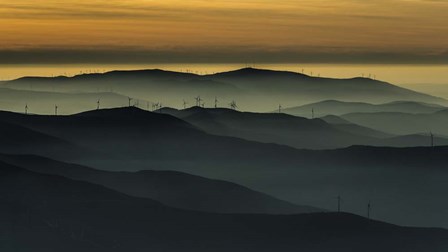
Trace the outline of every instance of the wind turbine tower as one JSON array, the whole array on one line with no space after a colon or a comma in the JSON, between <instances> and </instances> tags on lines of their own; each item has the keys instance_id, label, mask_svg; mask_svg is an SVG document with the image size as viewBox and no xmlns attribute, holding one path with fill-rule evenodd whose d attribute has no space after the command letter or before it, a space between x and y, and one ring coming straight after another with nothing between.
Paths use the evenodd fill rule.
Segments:
<instances>
[{"instance_id":1,"label":"wind turbine tower","mask_svg":"<svg viewBox=\"0 0 448 252\"><path fill-rule=\"evenodd\" d=\"M371 207L371 203L369 200L367 207L367 218L370 219Z\"/></svg>"},{"instance_id":2,"label":"wind turbine tower","mask_svg":"<svg viewBox=\"0 0 448 252\"><path fill-rule=\"evenodd\" d=\"M214 100L215 104L214 106L216 110L216 107L217 109L218 103L219 102L216 96L215 98L215 102Z\"/></svg>"},{"instance_id":3,"label":"wind turbine tower","mask_svg":"<svg viewBox=\"0 0 448 252\"><path fill-rule=\"evenodd\" d=\"M26 103L25 108L25 113L27 116L28 112L28 105Z\"/></svg>"},{"instance_id":4,"label":"wind turbine tower","mask_svg":"<svg viewBox=\"0 0 448 252\"><path fill-rule=\"evenodd\" d=\"M196 102L196 106L200 107L201 106L201 102L202 100L200 96L198 96L195 98Z\"/></svg>"},{"instance_id":5,"label":"wind turbine tower","mask_svg":"<svg viewBox=\"0 0 448 252\"><path fill-rule=\"evenodd\" d=\"M236 110L237 106L236 102L233 100L230 104L231 109Z\"/></svg>"},{"instance_id":6,"label":"wind turbine tower","mask_svg":"<svg viewBox=\"0 0 448 252\"><path fill-rule=\"evenodd\" d=\"M434 147L434 136L432 132L430 132L430 139L431 147Z\"/></svg>"},{"instance_id":7,"label":"wind turbine tower","mask_svg":"<svg viewBox=\"0 0 448 252\"><path fill-rule=\"evenodd\" d=\"M342 200L340 196L338 196L337 199L338 203L337 201L337 207L339 213L341 210L341 202Z\"/></svg>"},{"instance_id":8,"label":"wind turbine tower","mask_svg":"<svg viewBox=\"0 0 448 252\"><path fill-rule=\"evenodd\" d=\"M97 102L97 110L101 109L100 108L100 99L98 99Z\"/></svg>"},{"instance_id":9,"label":"wind turbine tower","mask_svg":"<svg viewBox=\"0 0 448 252\"><path fill-rule=\"evenodd\" d=\"M282 105L280 104L279 103L278 112L279 113L281 113L282 109Z\"/></svg>"},{"instance_id":10,"label":"wind turbine tower","mask_svg":"<svg viewBox=\"0 0 448 252\"><path fill-rule=\"evenodd\" d=\"M55 116L59 115L58 114L58 107L59 106L55 105Z\"/></svg>"}]
</instances>

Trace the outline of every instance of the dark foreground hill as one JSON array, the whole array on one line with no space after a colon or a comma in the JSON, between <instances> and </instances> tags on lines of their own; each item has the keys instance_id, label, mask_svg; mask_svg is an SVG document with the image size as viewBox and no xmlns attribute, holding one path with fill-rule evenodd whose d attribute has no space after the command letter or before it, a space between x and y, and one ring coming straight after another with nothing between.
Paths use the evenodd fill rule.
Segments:
<instances>
[{"instance_id":1,"label":"dark foreground hill","mask_svg":"<svg viewBox=\"0 0 448 252\"><path fill-rule=\"evenodd\" d=\"M353 215L342 213L308 214L300 215L236 215L210 214L184 211L166 207L154 201L130 197L102 187L57 176L44 175L24 170L4 163L0 163L0 237L2 250L9 251L152 251L301 251L319 252L330 251L394 251L429 251L438 252L446 251L448 244L448 231L439 229L406 228L369 220Z\"/></svg>"},{"instance_id":2,"label":"dark foreground hill","mask_svg":"<svg viewBox=\"0 0 448 252\"><path fill-rule=\"evenodd\" d=\"M13 155L0 155L2 161L36 172L53 175L57 175L76 180L84 181L104 186L131 196L153 199L171 207L200 211L222 213L254 213L277 214L292 214L318 212L323 212L323 210L307 206L298 206L236 184L219 180L213 180L180 172L168 171L113 172L102 171L79 165L65 163L37 156Z\"/></svg>"}]
</instances>

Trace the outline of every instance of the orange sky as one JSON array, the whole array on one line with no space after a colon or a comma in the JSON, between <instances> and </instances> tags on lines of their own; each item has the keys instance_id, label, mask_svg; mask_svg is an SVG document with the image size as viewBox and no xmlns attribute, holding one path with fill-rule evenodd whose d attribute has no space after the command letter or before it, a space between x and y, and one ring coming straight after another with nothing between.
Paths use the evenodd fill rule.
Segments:
<instances>
[{"instance_id":1,"label":"orange sky","mask_svg":"<svg viewBox=\"0 0 448 252\"><path fill-rule=\"evenodd\" d=\"M229 51L237 53L249 50L274 53L279 51L290 52L351 54L356 53L380 53L420 54L429 55L446 53L448 49L448 0L252 0L241 1L231 0L165 0L159 1L149 0L3 0L0 3L0 50L6 51L29 50L79 50L106 49L124 51L178 52L199 51L218 52Z\"/></svg>"}]
</instances>

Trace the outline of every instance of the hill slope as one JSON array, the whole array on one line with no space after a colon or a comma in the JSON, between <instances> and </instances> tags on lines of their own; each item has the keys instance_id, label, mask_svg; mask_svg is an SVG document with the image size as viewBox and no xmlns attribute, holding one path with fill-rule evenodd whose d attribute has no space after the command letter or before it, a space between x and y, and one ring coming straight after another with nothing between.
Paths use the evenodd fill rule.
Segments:
<instances>
[{"instance_id":1,"label":"hill slope","mask_svg":"<svg viewBox=\"0 0 448 252\"><path fill-rule=\"evenodd\" d=\"M224 213L257 213L274 214L322 212L324 210L306 206L298 206L236 184L218 180L213 180L180 172L164 171L114 172L102 171L79 165L60 162L36 156L28 156L0 155L0 160L35 172L53 175L60 175L71 179L84 181L104 186L131 196L147 198L156 200L166 205L178 208L209 212Z\"/></svg>"},{"instance_id":2,"label":"hill slope","mask_svg":"<svg viewBox=\"0 0 448 252\"><path fill-rule=\"evenodd\" d=\"M223 215L188 212L169 208L152 201L132 198L101 187L83 182L69 180L62 177L37 174L12 166L0 162L0 200L3 207L0 210L0 232L2 240L2 248L8 250L33 251L130 251L277 251L305 250L313 252L334 251L410 251L445 251L448 245L448 234L446 230L430 229L404 228L370 220L347 214L314 214L283 216L255 215Z\"/></svg>"},{"instance_id":3,"label":"hill slope","mask_svg":"<svg viewBox=\"0 0 448 252\"><path fill-rule=\"evenodd\" d=\"M396 136L354 124L339 118L339 122L335 123L335 118L309 119L284 114L274 113L257 113L241 112L228 109L209 109L197 107L193 107L185 110L178 110L170 108L162 108L159 112L173 115L194 125L210 134L236 137L259 142L280 144L302 149L326 149L347 147L353 145L390 146L400 147L413 146L427 146L429 143L420 136ZM436 138L438 145L448 144L448 140L440 137ZM327 119L331 123L326 123Z\"/></svg>"},{"instance_id":4,"label":"hill slope","mask_svg":"<svg viewBox=\"0 0 448 252\"><path fill-rule=\"evenodd\" d=\"M28 89L32 86L33 90L65 92L81 91L85 92L112 91L123 95L149 101L160 101L167 106L178 107L182 105L182 100L186 100L191 105L195 104L194 97L200 95L207 106L212 106L217 95L221 99L220 106L226 107L231 100L236 100L241 109L255 111L269 111L281 104L285 107L290 107L317 101L328 100L362 101L378 103L397 101L415 101L431 103L447 103L443 99L395 86L389 83L364 78L342 79L321 78L290 72L246 68L229 72L203 76L199 75L158 70L115 71L102 74L90 74L71 77L41 78L33 77L23 78L5 83L4 87L19 89Z\"/></svg>"},{"instance_id":5,"label":"hill slope","mask_svg":"<svg viewBox=\"0 0 448 252\"><path fill-rule=\"evenodd\" d=\"M445 109L445 107L439 105L410 101L399 101L381 104L374 104L358 102L347 102L332 100L328 100L301 106L283 109L283 112L289 114L299 116L310 117L313 109L316 117L323 117L329 115L342 115L350 113L367 113L388 112L411 113L415 114L418 113L433 113Z\"/></svg>"},{"instance_id":6,"label":"hill slope","mask_svg":"<svg viewBox=\"0 0 448 252\"><path fill-rule=\"evenodd\" d=\"M380 113L354 113L342 115L341 117L351 122L367 127L394 134L410 134L423 133L428 135L430 131L443 136L448 136L448 130L445 126L448 122L448 110L442 110L437 112L429 114L417 114L384 112Z\"/></svg>"},{"instance_id":7,"label":"hill slope","mask_svg":"<svg viewBox=\"0 0 448 252\"><path fill-rule=\"evenodd\" d=\"M10 111L25 112L25 106L27 106L28 113L54 115L55 111L55 105L58 105L58 114L68 114L79 113L80 111L91 110L97 108L97 102L100 101L100 107L103 108L117 107L127 105L128 101L127 97L110 92L105 92L93 91L90 93L83 93L78 90L70 93L60 93L51 91L18 90L6 88L0 88L0 109Z\"/></svg>"},{"instance_id":8,"label":"hill slope","mask_svg":"<svg viewBox=\"0 0 448 252\"><path fill-rule=\"evenodd\" d=\"M448 177L445 165L448 161L448 151L445 147L429 148L387 148L355 147L331 151L316 151L298 150L290 147L273 144L264 144L231 137L216 136L207 134L186 122L168 115L147 112L133 108L93 111L77 115L54 117L28 116L6 112L0 113L0 121L7 121L72 142L84 148L88 148L100 154L79 156L63 160L82 164L106 170L133 171L153 169L164 170L173 170L241 184L291 202L314 206L325 209L335 209L335 198L340 195L346 199L343 210L365 215L366 205L369 199L376 205L374 216L382 220L404 225L448 227L447 208L443 193L448 190L445 181Z\"/></svg>"}]
</instances>

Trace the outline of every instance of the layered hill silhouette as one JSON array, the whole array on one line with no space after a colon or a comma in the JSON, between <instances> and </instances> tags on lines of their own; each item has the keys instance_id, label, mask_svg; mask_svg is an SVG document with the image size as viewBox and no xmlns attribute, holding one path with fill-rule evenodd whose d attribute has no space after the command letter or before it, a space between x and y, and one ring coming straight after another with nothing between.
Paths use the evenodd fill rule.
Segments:
<instances>
[{"instance_id":1,"label":"layered hill silhouette","mask_svg":"<svg viewBox=\"0 0 448 252\"><path fill-rule=\"evenodd\" d=\"M353 113L342 115L342 118L356 124L382 131L394 134L423 134L427 135L431 132L434 134L441 136L448 136L448 130L445 126L448 122L448 110L441 110L434 113L426 114L417 114L389 112L367 113Z\"/></svg>"},{"instance_id":2,"label":"layered hill silhouette","mask_svg":"<svg viewBox=\"0 0 448 252\"><path fill-rule=\"evenodd\" d=\"M110 172L98 170L83 166L61 162L37 156L15 155L0 155L2 161L34 172L52 175L59 175L70 179L89 182L109 188L131 196L156 200L168 206L185 209L208 212L223 213L253 213L276 214L292 214L318 212L323 212L323 210L307 206L298 206L236 184L219 180L214 180L179 172L169 171Z\"/></svg>"},{"instance_id":3,"label":"layered hill silhouette","mask_svg":"<svg viewBox=\"0 0 448 252\"><path fill-rule=\"evenodd\" d=\"M82 91L76 90L70 93L66 93L51 91L35 91L32 85L29 90L21 90L6 88L0 88L0 108L3 110L25 113L25 105L27 108L27 113L55 115L55 105L58 105L58 114L71 114L94 109L98 106L97 102L100 101L100 108L107 108L123 106L128 104L128 99L126 96L120 95L110 92L105 92L93 91L90 93L82 93Z\"/></svg>"},{"instance_id":4,"label":"layered hill silhouette","mask_svg":"<svg viewBox=\"0 0 448 252\"><path fill-rule=\"evenodd\" d=\"M443 99L406 89L384 82L366 78L336 79L314 77L292 72L276 71L250 68L246 68L233 71L208 75L199 75L159 70L114 71L102 74L87 74L70 77L56 77L52 78L34 77L27 77L3 83L4 87L19 89L28 89L32 86L33 90L46 91L69 92L78 91L89 92L108 91L112 90L117 93L139 99L151 101L160 101L169 106L178 107L182 105L182 100L188 100L190 105L194 104L194 97L200 95L207 106L213 106L216 95L220 97L220 106L227 107L230 101L236 100L242 109L256 111L271 111L280 104L287 108L303 104L325 100L363 101L377 103L397 101L414 101L432 103L447 103Z\"/></svg>"},{"instance_id":5,"label":"layered hill silhouette","mask_svg":"<svg viewBox=\"0 0 448 252\"><path fill-rule=\"evenodd\" d=\"M359 135L369 136L371 137L384 139L393 137L395 135L383 132L369 128L358 125L348 121L340 117L333 115L329 115L319 118L330 124L339 130Z\"/></svg>"},{"instance_id":6,"label":"layered hill silhouette","mask_svg":"<svg viewBox=\"0 0 448 252\"><path fill-rule=\"evenodd\" d=\"M87 153L84 150L66 140L47 134L33 130L29 128L15 124L3 121L0 121L0 133L1 131L0 151L4 153L24 154L31 153L51 156L65 158L75 153L83 155Z\"/></svg>"},{"instance_id":7,"label":"layered hill silhouette","mask_svg":"<svg viewBox=\"0 0 448 252\"><path fill-rule=\"evenodd\" d=\"M347 147L353 145L392 146L396 147L429 146L428 138L421 135L413 135L397 136L354 124L335 116L319 119L310 119L288 115L281 113L259 113L241 112L229 109L210 109L198 107L195 107L183 110L179 110L171 108L162 108L158 112L172 115L188 122L211 134L236 137L254 141L269 143L275 143L303 149L323 149ZM448 144L448 140L440 137L436 139L439 145L443 145Z\"/></svg>"},{"instance_id":8,"label":"layered hill silhouette","mask_svg":"<svg viewBox=\"0 0 448 252\"><path fill-rule=\"evenodd\" d=\"M446 108L440 105L411 101L397 101L381 104L373 104L361 102L348 102L333 100L327 100L319 102L296 107L288 108L283 109L283 112L289 114L299 116L308 117L312 117L312 110L314 110L315 117L322 117L330 115L342 115L352 113L368 113L387 112L410 113L414 114L421 113L432 113L443 110Z\"/></svg>"},{"instance_id":9,"label":"layered hill silhouette","mask_svg":"<svg viewBox=\"0 0 448 252\"><path fill-rule=\"evenodd\" d=\"M183 120L169 115L144 111L133 107L127 108L92 111L70 116L48 116L26 115L4 112L0 113L0 120L52 136L82 147L89 155L76 153L70 157L59 159L111 171L172 170L223 180L247 186L254 189L294 203L314 206L325 209L335 209L337 194L345 198L344 210L365 215L368 199L375 203L375 218L402 225L429 226L448 227L446 217L448 207L443 199L443 194L447 189L445 181L448 177L445 165L448 161L448 149L444 147L396 148L359 146L335 150L300 150L283 145L263 143L231 137L212 135Z\"/></svg>"},{"instance_id":10,"label":"layered hill silhouette","mask_svg":"<svg viewBox=\"0 0 448 252\"><path fill-rule=\"evenodd\" d=\"M84 182L70 180L63 177L35 173L0 162L0 199L2 206L0 210L0 229L2 236L2 248L6 250L35 251L53 251L57 250L72 251L119 251L140 250L163 251L278 251L304 250L313 252L328 251L410 251L446 251L448 244L448 231L440 229L406 228L369 220L345 213L335 213L292 215L234 215L212 214L184 211L167 207L155 201L130 197L102 187Z\"/></svg>"}]
</instances>

